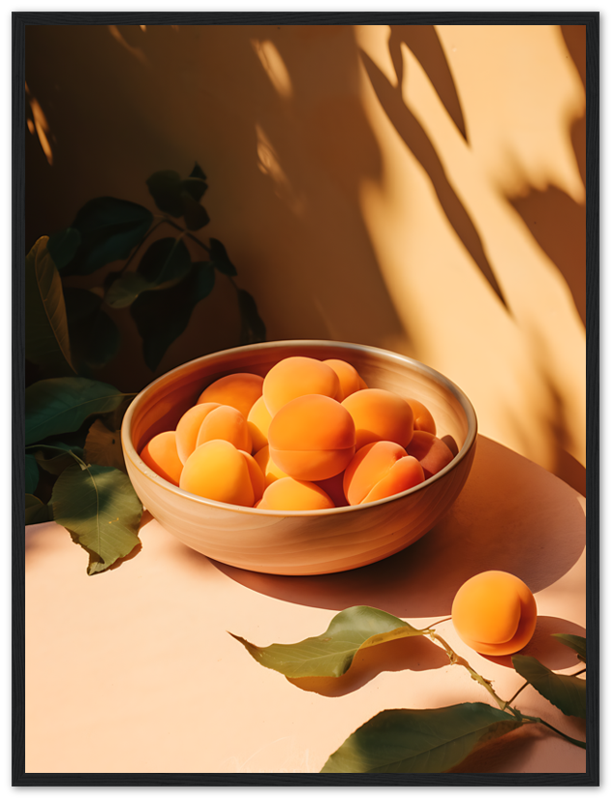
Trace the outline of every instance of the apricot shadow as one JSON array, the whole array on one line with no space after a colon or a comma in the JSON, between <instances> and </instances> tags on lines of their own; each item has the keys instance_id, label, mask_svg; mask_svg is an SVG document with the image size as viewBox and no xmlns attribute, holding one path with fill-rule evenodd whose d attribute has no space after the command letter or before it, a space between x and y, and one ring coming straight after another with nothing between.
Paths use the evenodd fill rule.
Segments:
<instances>
[{"instance_id":1,"label":"apricot shadow","mask_svg":"<svg viewBox=\"0 0 613 800\"><path fill-rule=\"evenodd\" d=\"M552 634L560 633L586 636L585 628L568 621L556 617L538 616L534 634L529 643L520 651L520 655L527 655L535 658L551 670L562 670L576 665L578 671L585 665L573 650L556 639ZM513 669L512 655L508 656L483 656L489 660L499 665Z\"/></svg>"}]
</instances>

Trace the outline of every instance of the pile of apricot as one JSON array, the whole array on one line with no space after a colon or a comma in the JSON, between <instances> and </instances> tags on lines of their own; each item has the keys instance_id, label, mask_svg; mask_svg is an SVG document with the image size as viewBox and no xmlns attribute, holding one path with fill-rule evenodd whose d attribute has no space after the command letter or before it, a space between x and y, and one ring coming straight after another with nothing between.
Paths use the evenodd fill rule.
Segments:
<instances>
[{"instance_id":1,"label":"pile of apricot","mask_svg":"<svg viewBox=\"0 0 613 800\"><path fill-rule=\"evenodd\" d=\"M420 402L380 388L370 388L350 363L337 359L320 360L303 356L291 356L276 363L264 377L249 373L234 373L218 379L203 390L194 406L181 416L175 430L154 435L141 452L141 458L159 476L190 493L221 502L270 510L314 510L366 503L398 494L424 481L450 463L459 450L451 437L436 437L436 423L427 408Z\"/></svg>"}]
</instances>

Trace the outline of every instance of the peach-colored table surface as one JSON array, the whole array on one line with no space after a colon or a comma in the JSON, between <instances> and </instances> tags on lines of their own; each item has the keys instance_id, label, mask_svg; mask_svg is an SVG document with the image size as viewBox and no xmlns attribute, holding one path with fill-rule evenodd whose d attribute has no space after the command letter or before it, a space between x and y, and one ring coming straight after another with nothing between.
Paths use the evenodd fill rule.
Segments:
<instances>
[{"instance_id":1,"label":"peach-colored table surface","mask_svg":"<svg viewBox=\"0 0 613 800\"><path fill-rule=\"evenodd\" d=\"M119 568L91 578L86 575L87 557L63 528L51 522L26 528L26 772L259 773L319 772L330 754L360 725L383 709L438 707L466 701L489 702L489 696L461 666L451 666L444 652L426 638L403 639L361 652L343 678L290 680L257 664L228 630L254 643L293 642L323 632L337 611L359 603L381 608L420 627L449 615L453 596L463 581L482 569L503 569L522 577L536 595L539 616L535 637L525 650L551 668L569 673L578 670L575 654L548 635L557 631L585 635L585 499L561 480L499 444L480 436L473 470L463 492L442 522L410 548L380 563L338 575L292 578L249 573L217 563L186 548L146 515L141 531L142 551ZM585 752L539 726L528 726L485 747L457 769L463 772L585 772ZM436 629L481 674L493 681L498 694L508 700L523 683L506 658L486 659L463 646L449 620ZM524 713L540 716L574 738L585 738L585 724L562 714L528 686L515 702Z\"/></svg>"}]
</instances>

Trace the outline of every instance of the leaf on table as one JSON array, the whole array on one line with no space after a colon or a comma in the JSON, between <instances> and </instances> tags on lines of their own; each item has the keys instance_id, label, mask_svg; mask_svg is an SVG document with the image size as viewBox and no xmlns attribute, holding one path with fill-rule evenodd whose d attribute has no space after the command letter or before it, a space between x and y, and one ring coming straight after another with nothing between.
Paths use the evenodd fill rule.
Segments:
<instances>
[{"instance_id":1,"label":"leaf on table","mask_svg":"<svg viewBox=\"0 0 613 800\"><path fill-rule=\"evenodd\" d=\"M152 224L153 215L147 208L135 203L111 197L100 197L87 202L78 212L71 227L79 232L81 240L73 258L62 271L63 275L85 275L90 274L109 263L127 258L132 250L141 240Z\"/></svg>"},{"instance_id":2,"label":"leaf on table","mask_svg":"<svg viewBox=\"0 0 613 800\"><path fill-rule=\"evenodd\" d=\"M95 420L88 432L85 444L85 457L88 463L117 468L126 473L126 470L120 436L120 431L110 431L101 420Z\"/></svg>"},{"instance_id":3,"label":"leaf on table","mask_svg":"<svg viewBox=\"0 0 613 800\"><path fill-rule=\"evenodd\" d=\"M558 641L575 651L579 659L585 663L586 661L586 638L577 635L567 634L552 634Z\"/></svg>"},{"instance_id":4,"label":"leaf on table","mask_svg":"<svg viewBox=\"0 0 613 800\"><path fill-rule=\"evenodd\" d=\"M567 715L586 719L586 681L577 677L557 674L553 672L532 656L520 655L514 655L512 659L515 670L546 699Z\"/></svg>"},{"instance_id":5,"label":"leaf on table","mask_svg":"<svg viewBox=\"0 0 613 800\"><path fill-rule=\"evenodd\" d=\"M502 736L524 724L519 718L482 703L465 703L442 708L418 710L406 709L393 709L382 711L359 728L331 755L322 769L321 773L440 773L451 769L459 764L473 751L487 742Z\"/></svg>"},{"instance_id":6,"label":"leaf on table","mask_svg":"<svg viewBox=\"0 0 613 800\"><path fill-rule=\"evenodd\" d=\"M339 677L348 670L358 650L400 638L424 635L423 631L414 628L402 620L382 610L366 606L354 606L339 613L332 620L328 628L323 634L292 644L275 644L265 647L258 647L235 635L230 634L245 646L254 659L263 666L280 672L290 678L315 677Z\"/></svg>"},{"instance_id":7,"label":"leaf on table","mask_svg":"<svg viewBox=\"0 0 613 800\"><path fill-rule=\"evenodd\" d=\"M57 269L47 249L48 236L39 238L26 257L25 270L25 334L26 360L60 374L75 373L71 355L69 332L62 283Z\"/></svg>"},{"instance_id":8,"label":"leaf on table","mask_svg":"<svg viewBox=\"0 0 613 800\"><path fill-rule=\"evenodd\" d=\"M77 431L85 420L92 414L102 414L113 410L122 402L124 395L111 385L101 382L79 377L48 379L36 382L26 389L25 394L26 429L25 444L32 444L50 436Z\"/></svg>"},{"instance_id":9,"label":"leaf on table","mask_svg":"<svg viewBox=\"0 0 613 800\"><path fill-rule=\"evenodd\" d=\"M55 483L52 494L51 503L55 520L69 531L74 541L83 547L89 554L88 574L92 575L106 570L118 560L130 554L140 543L138 528L142 516L143 508L128 478L119 470L111 467L92 465L83 470L77 465L65 470Z\"/></svg>"}]
</instances>

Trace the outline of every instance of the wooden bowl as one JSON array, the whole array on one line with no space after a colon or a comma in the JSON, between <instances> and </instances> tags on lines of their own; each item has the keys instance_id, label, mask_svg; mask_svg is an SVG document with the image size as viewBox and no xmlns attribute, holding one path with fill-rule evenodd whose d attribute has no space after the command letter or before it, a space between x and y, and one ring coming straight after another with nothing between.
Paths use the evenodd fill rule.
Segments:
<instances>
[{"instance_id":1,"label":"wooden bowl","mask_svg":"<svg viewBox=\"0 0 613 800\"><path fill-rule=\"evenodd\" d=\"M373 563L404 549L429 531L449 508L465 484L473 461L477 429L476 415L470 401L459 388L441 374L415 360L384 350L361 345L314 340L290 340L239 347L205 356L175 368L143 389L128 407L122 426L122 444L129 477L144 506L167 531L195 550L222 563L252 571L285 575L311 575L341 572ZM442 471L415 487L393 497L361 505L314 511L267 511L217 502L190 494L159 477L137 455L152 436L166 430L173 430L183 413L194 404L206 385L232 372L251 372L264 376L277 361L294 354L321 359L336 358L346 360L354 366L369 386L386 389L423 402L435 417L438 437L450 434L459 446L458 455Z\"/></svg>"}]
</instances>

